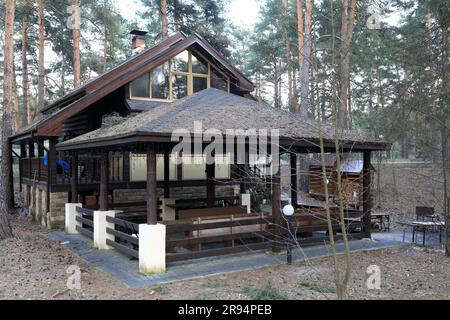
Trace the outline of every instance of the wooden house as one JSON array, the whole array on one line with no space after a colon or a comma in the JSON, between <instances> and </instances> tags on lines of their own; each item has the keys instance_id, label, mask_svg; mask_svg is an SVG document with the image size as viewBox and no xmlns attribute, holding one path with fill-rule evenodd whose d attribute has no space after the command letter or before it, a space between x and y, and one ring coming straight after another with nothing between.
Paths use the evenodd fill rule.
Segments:
<instances>
[{"instance_id":1,"label":"wooden house","mask_svg":"<svg viewBox=\"0 0 450 320\"><path fill-rule=\"evenodd\" d=\"M272 163L279 162L280 153L289 153L291 158L291 194L293 203L297 202L297 182L296 159L298 153L318 153L319 136L324 137L324 146L327 152L335 150L332 129L319 133L317 125L287 111L276 109L252 99L253 84L200 36L177 33L149 49L143 50L111 70L44 108L38 121L12 137L10 142L20 146L20 182L25 201L36 219L51 228L63 224L69 233L79 232L93 239L97 249L114 248L138 259L144 273L165 269L165 262L272 247L280 249L284 222L281 212L280 170L273 170L269 179L264 180L271 194L271 209L267 211L252 210L244 173L250 171L249 158L253 147L251 137L245 133L238 136L228 133L255 130L259 134L264 131L277 132L266 152ZM184 159L184 154L171 152L175 145L173 134L179 129L190 138L196 135L196 121L201 121L204 132L216 132L231 148L232 152L215 152L213 163L206 163L202 154L209 145L201 139L200 151ZM363 154L363 173L370 171L370 155L372 150L386 150L391 146L383 141L374 141L352 132L346 132L341 139L342 150ZM323 243L326 237L309 237L313 232L327 230L324 221L311 214L298 216L299 232L306 236L299 243ZM363 181L364 232L353 237L370 236L370 176ZM244 150L242 162L237 164L238 150ZM184 160L180 163L172 160L174 156Z\"/></svg>"}]
</instances>

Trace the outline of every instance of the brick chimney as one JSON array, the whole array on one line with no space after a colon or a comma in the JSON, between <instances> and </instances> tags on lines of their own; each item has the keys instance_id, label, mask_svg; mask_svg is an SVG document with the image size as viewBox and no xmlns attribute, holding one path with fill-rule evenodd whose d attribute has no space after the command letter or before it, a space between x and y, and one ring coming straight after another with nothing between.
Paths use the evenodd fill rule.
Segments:
<instances>
[{"instance_id":1,"label":"brick chimney","mask_svg":"<svg viewBox=\"0 0 450 320\"><path fill-rule=\"evenodd\" d=\"M144 50L146 46L145 41L145 37L148 32L134 29L129 33L132 37L132 46L131 44L132 55L135 55L140 53Z\"/></svg>"}]
</instances>

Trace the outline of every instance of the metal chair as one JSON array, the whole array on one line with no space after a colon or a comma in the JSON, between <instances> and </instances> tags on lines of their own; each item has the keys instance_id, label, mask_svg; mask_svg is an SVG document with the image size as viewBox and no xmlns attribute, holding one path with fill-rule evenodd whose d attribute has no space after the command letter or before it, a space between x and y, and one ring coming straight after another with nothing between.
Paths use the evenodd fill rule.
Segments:
<instances>
[{"instance_id":1,"label":"metal chair","mask_svg":"<svg viewBox=\"0 0 450 320\"><path fill-rule=\"evenodd\" d=\"M439 218L435 213L435 211L433 207L416 206L416 220L419 221L435 221L439 220Z\"/></svg>"}]
</instances>

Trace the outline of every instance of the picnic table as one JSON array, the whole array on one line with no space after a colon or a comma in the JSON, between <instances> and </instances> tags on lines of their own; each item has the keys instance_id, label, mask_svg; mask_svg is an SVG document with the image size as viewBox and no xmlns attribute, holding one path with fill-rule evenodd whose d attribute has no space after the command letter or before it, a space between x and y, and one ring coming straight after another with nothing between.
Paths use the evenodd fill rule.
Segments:
<instances>
[{"instance_id":1,"label":"picnic table","mask_svg":"<svg viewBox=\"0 0 450 320\"><path fill-rule=\"evenodd\" d=\"M422 244L425 245L426 239L426 231L429 230L439 229L439 240L441 244L442 242L442 231L444 230L445 226L445 225L444 221L409 221L405 222L400 222L400 225L404 226L403 233L403 241L405 241L405 236L406 228L411 227L412 227L413 232L412 237L412 242L415 243L416 241L416 234L417 232L421 232L423 233Z\"/></svg>"}]
</instances>

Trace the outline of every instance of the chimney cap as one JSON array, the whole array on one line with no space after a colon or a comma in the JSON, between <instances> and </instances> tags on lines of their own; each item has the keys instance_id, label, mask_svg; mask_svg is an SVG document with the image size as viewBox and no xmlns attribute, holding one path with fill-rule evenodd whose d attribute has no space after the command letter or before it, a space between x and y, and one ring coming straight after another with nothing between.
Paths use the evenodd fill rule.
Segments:
<instances>
[{"instance_id":1,"label":"chimney cap","mask_svg":"<svg viewBox=\"0 0 450 320\"><path fill-rule=\"evenodd\" d=\"M132 34L130 35L143 37L149 32L140 30L134 29L129 33Z\"/></svg>"}]
</instances>

